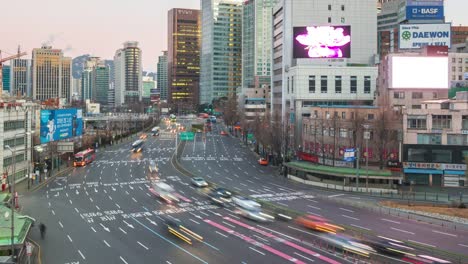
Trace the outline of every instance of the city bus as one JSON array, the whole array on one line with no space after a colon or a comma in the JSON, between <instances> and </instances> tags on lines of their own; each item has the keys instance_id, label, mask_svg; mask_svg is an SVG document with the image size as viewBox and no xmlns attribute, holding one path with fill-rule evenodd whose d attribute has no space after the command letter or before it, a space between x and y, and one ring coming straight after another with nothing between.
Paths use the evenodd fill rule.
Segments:
<instances>
[{"instance_id":1,"label":"city bus","mask_svg":"<svg viewBox=\"0 0 468 264\"><path fill-rule=\"evenodd\" d=\"M74 165L75 167L80 166L84 166L87 164L92 162L95 158L95 150L90 148L87 149L82 151L75 154L74 157Z\"/></svg>"},{"instance_id":2,"label":"city bus","mask_svg":"<svg viewBox=\"0 0 468 264\"><path fill-rule=\"evenodd\" d=\"M141 152L143 148L143 145L144 141L142 140L137 140L132 144L131 148L132 146L132 152Z\"/></svg>"}]
</instances>

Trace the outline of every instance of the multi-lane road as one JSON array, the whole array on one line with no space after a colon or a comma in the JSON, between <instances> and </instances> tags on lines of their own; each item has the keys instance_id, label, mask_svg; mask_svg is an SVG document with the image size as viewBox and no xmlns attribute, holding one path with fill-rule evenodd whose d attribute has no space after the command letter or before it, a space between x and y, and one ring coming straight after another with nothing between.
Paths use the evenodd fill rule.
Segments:
<instances>
[{"instance_id":1,"label":"multi-lane road","mask_svg":"<svg viewBox=\"0 0 468 264\"><path fill-rule=\"evenodd\" d=\"M345 263L354 261L325 250L315 244L317 239L316 235L290 222L276 222L265 224L250 221L236 215L232 207L221 208L209 202L204 191L190 186L190 179L177 170L171 162L175 149L175 140L167 133L163 132L160 137L147 139L142 153L130 153L131 142L116 145L98 152L96 161L84 167L76 168L69 175L55 179L43 188L22 198L23 211L47 225L46 239L41 240L36 229L31 236L40 243L43 263L51 264L80 263L283 263L289 262L304 263ZM336 224L344 224L371 231L381 236L398 240L408 240L428 246L432 246L461 253L468 252L468 232L460 230L451 230L378 214L338 203L320 197L331 196L358 201L364 197L328 192L289 182L279 176L274 168L257 166L255 156L236 139L220 135L221 125L215 125L212 132L205 136L197 135L194 141L186 143L180 162L186 169L217 184L253 197L269 201L298 210L332 219ZM176 206L168 205L152 195L149 189L154 179L148 168L150 159L159 165L160 180L172 185L180 195L181 202ZM204 237L203 241L189 245L169 233L165 224L167 218L182 224Z\"/></svg>"}]
</instances>

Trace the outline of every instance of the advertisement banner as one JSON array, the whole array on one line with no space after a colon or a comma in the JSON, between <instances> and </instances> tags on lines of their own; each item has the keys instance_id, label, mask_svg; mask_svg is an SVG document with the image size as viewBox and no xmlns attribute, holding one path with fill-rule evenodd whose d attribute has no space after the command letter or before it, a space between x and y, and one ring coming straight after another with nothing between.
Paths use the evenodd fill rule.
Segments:
<instances>
[{"instance_id":1,"label":"advertisement banner","mask_svg":"<svg viewBox=\"0 0 468 264\"><path fill-rule=\"evenodd\" d=\"M40 119L40 140L41 144L47 143L52 141L56 141L74 137L77 136L81 136L83 131L82 110L73 108L71 109L41 110Z\"/></svg>"},{"instance_id":2,"label":"advertisement banner","mask_svg":"<svg viewBox=\"0 0 468 264\"><path fill-rule=\"evenodd\" d=\"M407 6L406 9L406 19L409 20L442 20L444 17L444 11L443 6L434 6L430 5L432 6Z\"/></svg>"},{"instance_id":3,"label":"advertisement banner","mask_svg":"<svg viewBox=\"0 0 468 264\"><path fill-rule=\"evenodd\" d=\"M419 0L407 0L406 3L407 6L443 6L443 0L425 0L427 1Z\"/></svg>"},{"instance_id":4,"label":"advertisement banner","mask_svg":"<svg viewBox=\"0 0 468 264\"><path fill-rule=\"evenodd\" d=\"M451 23L446 23L444 24L404 24L399 26L399 49L419 49L426 46L446 46L451 47Z\"/></svg>"},{"instance_id":5,"label":"advertisement banner","mask_svg":"<svg viewBox=\"0 0 468 264\"><path fill-rule=\"evenodd\" d=\"M351 26L343 25L338 25L336 26L318 26L296 27L293 28L293 58L351 58Z\"/></svg>"}]
</instances>

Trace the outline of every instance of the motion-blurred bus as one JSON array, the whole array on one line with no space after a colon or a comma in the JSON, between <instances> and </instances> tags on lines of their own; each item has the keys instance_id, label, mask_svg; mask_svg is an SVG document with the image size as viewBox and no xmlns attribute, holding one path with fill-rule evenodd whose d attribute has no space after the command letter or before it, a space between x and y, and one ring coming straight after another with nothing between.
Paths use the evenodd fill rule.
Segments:
<instances>
[{"instance_id":1,"label":"motion-blurred bus","mask_svg":"<svg viewBox=\"0 0 468 264\"><path fill-rule=\"evenodd\" d=\"M95 158L95 150L90 148L87 149L82 151L75 154L74 157L74 166L76 167L80 166L84 166L87 164L92 162Z\"/></svg>"}]
</instances>

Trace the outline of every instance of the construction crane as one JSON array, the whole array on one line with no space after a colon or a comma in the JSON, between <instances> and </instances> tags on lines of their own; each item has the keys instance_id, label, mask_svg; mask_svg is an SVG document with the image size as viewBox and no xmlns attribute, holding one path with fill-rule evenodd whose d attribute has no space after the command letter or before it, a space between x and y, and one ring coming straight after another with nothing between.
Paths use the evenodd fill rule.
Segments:
<instances>
[{"instance_id":1,"label":"construction crane","mask_svg":"<svg viewBox=\"0 0 468 264\"><path fill-rule=\"evenodd\" d=\"M1 54L1 49L0 52L0 96L3 91L3 75L2 77L3 69L3 62L4 62L18 58L27 54L27 52L20 52L20 48L18 46L18 53L16 54L2 59Z\"/></svg>"}]
</instances>

